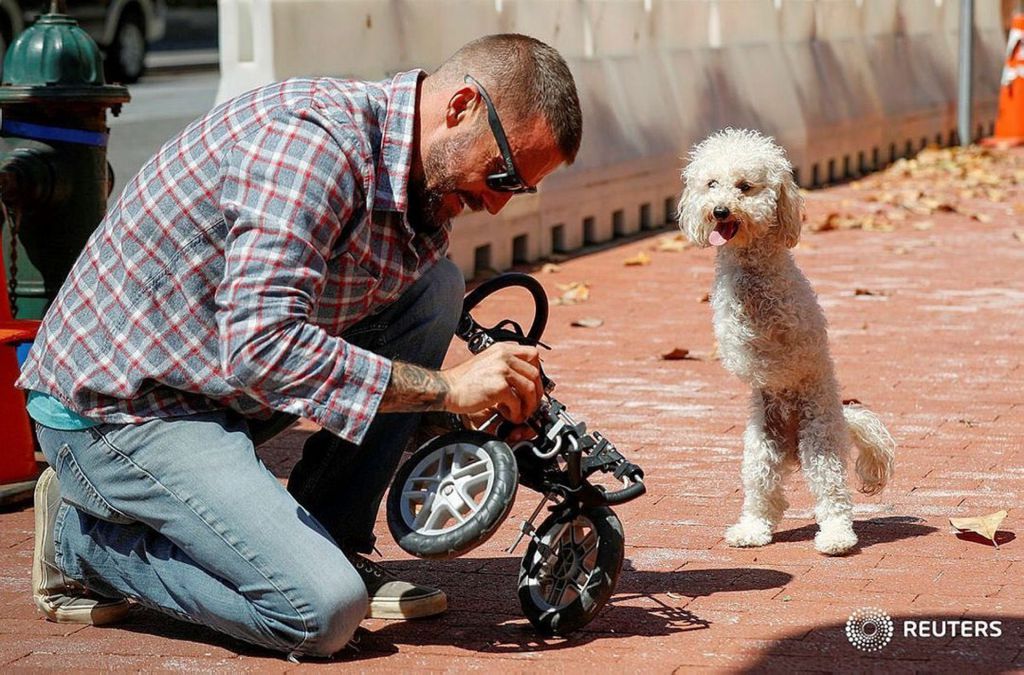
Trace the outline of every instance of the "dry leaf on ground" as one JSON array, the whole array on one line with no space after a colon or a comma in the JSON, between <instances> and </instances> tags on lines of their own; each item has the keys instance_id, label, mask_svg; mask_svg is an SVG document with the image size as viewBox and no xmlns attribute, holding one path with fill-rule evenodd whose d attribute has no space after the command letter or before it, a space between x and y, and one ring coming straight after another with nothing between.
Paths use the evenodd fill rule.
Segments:
<instances>
[{"instance_id":1,"label":"dry leaf on ground","mask_svg":"<svg viewBox=\"0 0 1024 675\"><path fill-rule=\"evenodd\" d=\"M675 348L668 353L662 354L661 358L664 360L682 360L691 359L689 349Z\"/></svg>"},{"instance_id":2,"label":"dry leaf on ground","mask_svg":"<svg viewBox=\"0 0 1024 675\"><path fill-rule=\"evenodd\" d=\"M570 325L574 327L595 328L602 326L604 323L603 319L592 317L585 317L572 321Z\"/></svg>"},{"instance_id":3,"label":"dry leaf on ground","mask_svg":"<svg viewBox=\"0 0 1024 675\"><path fill-rule=\"evenodd\" d=\"M692 247L692 243L681 232L673 235L659 237L655 250L665 252L677 252L685 250Z\"/></svg>"},{"instance_id":4,"label":"dry leaf on ground","mask_svg":"<svg viewBox=\"0 0 1024 675\"><path fill-rule=\"evenodd\" d=\"M640 251L639 253L624 260L624 264L627 266L641 266L650 264L651 258L646 252Z\"/></svg>"},{"instance_id":5,"label":"dry leaf on ground","mask_svg":"<svg viewBox=\"0 0 1024 675\"><path fill-rule=\"evenodd\" d=\"M1019 241L1024 242L1024 230L1017 230L1013 232L1013 237Z\"/></svg>"},{"instance_id":6,"label":"dry leaf on ground","mask_svg":"<svg viewBox=\"0 0 1024 675\"><path fill-rule=\"evenodd\" d=\"M864 288L854 288L854 296L885 296L889 294L884 291L875 291L870 289Z\"/></svg>"},{"instance_id":7,"label":"dry leaf on ground","mask_svg":"<svg viewBox=\"0 0 1024 675\"><path fill-rule=\"evenodd\" d=\"M589 300L589 285L584 282L572 282L568 284L557 284L558 289L562 292L561 296L552 300L552 304L557 305L566 305L577 304Z\"/></svg>"},{"instance_id":8,"label":"dry leaf on ground","mask_svg":"<svg viewBox=\"0 0 1024 675\"><path fill-rule=\"evenodd\" d=\"M953 527L962 532L974 532L991 541L996 548L1000 548L995 538L999 526L1007 516L1006 509L983 516L958 518L949 517L949 522Z\"/></svg>"},{"instance_id":9,"label":"dry leaf on ground","mask_svg":"<svg viewBox=\"0 0 1024 675\"><path fill-rule=\"evenodd\" d=\"M555 273L560 272L561 268L558 264L552 263L545 263L540 270L541 273Z\"/></svg>"}]
</instances>

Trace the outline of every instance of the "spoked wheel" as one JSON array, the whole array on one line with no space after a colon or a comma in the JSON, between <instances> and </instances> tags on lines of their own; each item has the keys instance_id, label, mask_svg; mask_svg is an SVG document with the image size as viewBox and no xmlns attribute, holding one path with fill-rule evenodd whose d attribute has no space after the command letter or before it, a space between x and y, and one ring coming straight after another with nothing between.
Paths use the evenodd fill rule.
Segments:
<instances>
[{"instance_id":1,"label":"spoked wheel","mask_svg":"<svg viewBox=\"0 0 1024 675\"><path fill-rule=\"evenodd\" d=\"M527 549L521 564L518 595L525 615L540 632L547 635L566 635L588 624L602 608L614 591L624 558L624 536L621 524L615 514L605 506L584 509L573 517L566 511L556 511L541 524Z\"/></svg>"},{"instance_id":2,"label":"spoked wheel","mask_svg":"<svg viewBox=\"0 0 1024 675\"><path fill-rule=\"evenodd\" d=\"M408 553L423 558L449 558L461 555L486 541L510 512L516 494L518 474L514 455L508 445L491 435L476 431L458 431L438 437L417 450L396 474L387 500L387 515L389 528L399 546Z\"/></svg>"}]
</instances>

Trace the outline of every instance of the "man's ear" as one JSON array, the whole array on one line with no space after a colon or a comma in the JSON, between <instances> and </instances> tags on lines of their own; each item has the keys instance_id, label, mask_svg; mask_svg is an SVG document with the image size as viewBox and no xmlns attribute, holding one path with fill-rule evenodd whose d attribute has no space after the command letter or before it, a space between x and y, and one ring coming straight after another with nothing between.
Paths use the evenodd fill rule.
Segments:
<instances>
[{"instance_id":1,"label":"man's ear","mask_svg":"<svg viewBox=\"0 0 1024 675\"><path fill-rule=\"evenodd\" d=\"M450 98L446 111L445 119L447 127L454 127L466 121L474 109L478 106L480 97L478 92L472 87L467 84L459 88Z\"/></svg>"},{"instance_id":2,"label":"man's ear","mask_svg":"<svg viewBox=\"0 0 1024 675\"><path fill-rule=\"evenodd\" d=\"M802 224L803 200L791 171L787 171L780 186L777 201L777 219L784 245L788 248L795 247L799 240Z\"/></svg>"}]
</instances>

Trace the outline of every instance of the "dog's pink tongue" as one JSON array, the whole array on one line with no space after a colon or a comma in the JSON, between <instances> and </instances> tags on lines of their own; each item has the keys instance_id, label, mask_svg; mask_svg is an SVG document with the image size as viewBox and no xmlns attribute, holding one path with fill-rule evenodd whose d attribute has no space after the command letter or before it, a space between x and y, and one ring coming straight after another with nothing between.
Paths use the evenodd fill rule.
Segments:
<instances>
[{"instance_id":1,"label":"dog's pink tongue","mask_svg":"<svg viewBox=\"0 0 1024 675\"><path fill-rule=\"evenodd\" d=\"M716 229L710 233L709 239L709 243L713 246L717 247L726 244L728 240Z\"/></svg>"}]
</instances>

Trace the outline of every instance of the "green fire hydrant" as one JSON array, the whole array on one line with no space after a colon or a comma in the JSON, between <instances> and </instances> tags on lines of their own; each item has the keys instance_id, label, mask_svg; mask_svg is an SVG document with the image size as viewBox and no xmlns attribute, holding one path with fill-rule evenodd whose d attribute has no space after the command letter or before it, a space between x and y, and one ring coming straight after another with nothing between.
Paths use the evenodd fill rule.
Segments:
<instances>
[{"instance_id":1,"label":"green fire hydrant","mask_svg":"<svg viewBox=\"0 0 1024 675\"><path fill-rule=\"evenodd\" d=\"M40 318L66 278L84 245L103 217L113 178L106 159L107 133L106 112L109 107L115 116L130 98L127 88L105 83L100 52L93 39L66 14L64 0L53 0L49 13L43 15L10 46L4 59L0 98L2 121L0 128L0 207L4 261L12 308L17 318Z\"/></svg>"}]
</instances>

